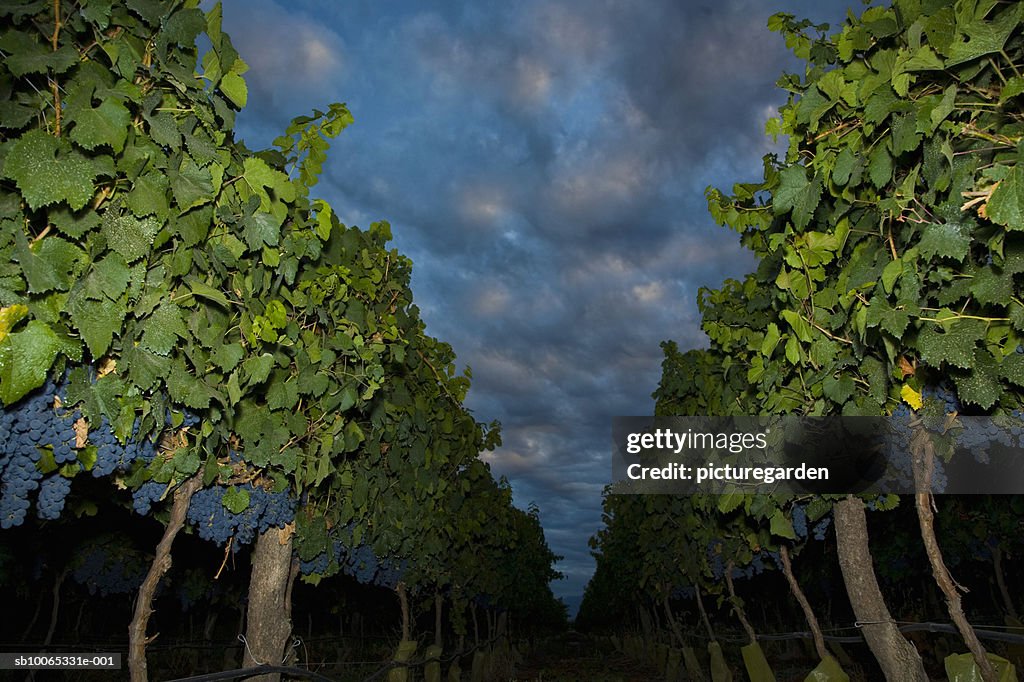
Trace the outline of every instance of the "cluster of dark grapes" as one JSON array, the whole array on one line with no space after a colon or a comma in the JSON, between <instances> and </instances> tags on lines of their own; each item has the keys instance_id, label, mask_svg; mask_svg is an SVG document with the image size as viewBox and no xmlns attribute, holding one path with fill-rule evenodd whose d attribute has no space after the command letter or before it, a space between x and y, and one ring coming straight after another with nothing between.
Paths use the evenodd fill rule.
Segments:
<instances>
[{"instance_id":1,"label":"cluster of dark grapes","mask_svg":"<svg viewBox=\"0 0 1024 682\"><path fill-rule=\"evenodd\" d=\"M126 594L135 592L141 584L148 569L144 556L140 552L119 545L115 542L98 542L86 546L75 556L72 578L78 583L87 588L90 594L105 596L117 594Z\"/></svg>"},{"instance_id":2,"label":"cluster of dark grapes","mask_svg":"<svg viewBox=\"0 0 1024 682\"><path fill-rule=\"evenodd\" d=\"M815 540L822 541L825 539L826 532L831 524L832 517L827 515L821 518L812 528L812 534Z\"/></svg>"},{"instance_id":3,"label":"cluster of dark grapes","mask_svg":"<svg viewBox=\"0 0 1024 682\"><path fill-rule=\"evenodd\" d=\"M116 438L107 421L105 416L98 427L89 431L89 442L97 447L97 458L92 470L92 475L98 478L107 476L116 471L125 472L129 470L133 462L138 459L147 464L151 462L156 454L157 448L154 442L137 437L140 421L136 419L133 430L133 436L126 445L121 445Z\"/></svg>"},{"instance_id":4,"label":"cluster of dark grapes","mask_svg":"<svg viewBox=\"0 0 1024 682\"><path fill-rule=\"evenodd\" d=\"M353 549L347 549L341 541L333 541L331 556L326 552L322 552L309 561L300 561L300 572L305 575L323 574L330 569L333 554L333 560L343 573L352 577L362 584L391 588L395 587L406 571L406 563L395 559L379 559L371 547L364 543Z\"/></svg>"},{"instance_id":5,"label":"cluster of dark grapes","mask_svg":"<svg viewBox=\"0 0 1024 682\"><path fill-rule=\"evenodd\" d=\"M213 486L199 490L191 499L187 516L189 522L195 526L201 538L212 541L221 546L233 537L232 551L238 551L240 547L251 543L257 535L273 527L283 527L294 519L296 504L286 491L278 492L269 492L258 486L247 483L235 487L245 490L249 497L249 506L238 515L224 507L223 498L229 487L223 486Z\"/></svg>"},{"instance_id":6,"label":"cluster of dark grapes","mask_svg":"<svg viewBox=\"0 0 1024 682\"><path fill-rule=\"evenodd\" d=\"M158 483L153 481L148 481L132 492L134 511L144 516L149 514L152 504L161 499L167 489L167 484Z\"/></svg>"},{"instance_id":7,"label":"cluster of dark grapes","mask_svg":"<svg viewBox=\"0 0 1024 682\"><path fill-rule=\"evenodd\" d=\"M766 570L765 559L770 559L778 563L778 552L771 552L762 549L754 555L750 562L746 566L740 567L734 567L732 573L732 578L735 579L751 578L762 573Z\"/></svg>"},{"instance_id":8,"label":"cluster of dark grapes","mask_svg":"<svg viewBox=\"0 0 1024 682\"><path fill-rule=\"evenodd\" d=\"M1024 446L1024 414L1019 410L1013 410L1009 416L989 417L966 416L959 419L961 428L957 430L956 435L958 448L968 450L976 461L982 464L988 464L990 460L989 450L994 444L1012 448Z\"/></svg>"},{"instance_id":9,"label":"cluster of dark grapes","mask_svg":"<svg viewBox=\"0 0 1024 682\"><path fill-rule=\"evenodd\" d=\"M77 455L73 447L75 436L70 422L58 416L53 406L59 391L54 383L49 382L13 406L0 409L0 441L3 445L0 456L0 528L6 529L23 524L30 505L29 494L39 488L43 473L37 465L42 457L44 447L51 446L55 462L61 464L75 460ZM67 489L64 484L46 483L46 493L37 501L37 513L43 518L56 518L62 511Z\"/></svg>"},{"instance_id":10,"label":"cluster of dark grapes","mask_svg":"<svg viewBox=\"0 0 1024 682\"><path fill-rule=\"evenodd\" d=\"M36 500L36 512L39 519L50 520L59 518L71 489L70 477L85 469L79 461L74 424L81 416L80 412L56 407L67 402L64 386L49 380L45 385L34 391L12 406L0 409L0 490L0 528L9 528L23 524L30 505L30 493L40 490ZM97 478L109 475L115 471L128 471L134 461L151 462L156 453L155 443L145 439L133 438L125 445L119 444L105 418L88 431L88 445L95 446L96 459L90 472ZM44 477L41 459L48 450L54 462L61 470ZM140 424L135 424L136 434Z\"/></svg>"},{"instance_id":11,"label":"cluster of dark grapes","mask_svg":"<svg viewBox=\"0 0 1024 682\"><path fill-rule=\"evenodd\" d=\"M796 535L799 540L805 539L808 531L806 510L804 505L798 504L793 504L791 513L793 529Z\"/></svg>"}]
</instances>

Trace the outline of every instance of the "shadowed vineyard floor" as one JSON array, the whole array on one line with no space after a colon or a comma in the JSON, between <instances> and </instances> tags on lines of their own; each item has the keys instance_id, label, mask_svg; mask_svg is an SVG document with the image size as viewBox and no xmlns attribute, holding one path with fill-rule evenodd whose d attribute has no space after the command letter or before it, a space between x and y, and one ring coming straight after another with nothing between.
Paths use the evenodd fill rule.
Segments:
<instances>
[{"instance_id":1,"label":"shadowed vineyard floor","mask_svg":"<svg viewBox=\"0 0 1024 682\"><path fill-rule=\"evenodd\" d=\"M527 656L517 671L516 682L567 682L581 680L592 682L645 682L663 677L654 668L629 658L618 652L602 652L595 642L584 637L573 635L568 635L541 645Z\"/></svg>"}]
</instances>

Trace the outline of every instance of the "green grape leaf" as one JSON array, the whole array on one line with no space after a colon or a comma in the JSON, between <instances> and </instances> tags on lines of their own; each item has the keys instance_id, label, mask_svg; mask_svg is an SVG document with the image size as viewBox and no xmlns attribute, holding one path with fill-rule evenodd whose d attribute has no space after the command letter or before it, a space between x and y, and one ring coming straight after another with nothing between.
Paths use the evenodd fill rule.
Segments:
<instances>
[{"instance_id":1,"label":"green grape leaf","mask_svg":"<svg viewBox=\"0 0 1024 682\"><path fill-rule=\"evenodd\" d=\"M11 405L29 392L45 383L50 368L61 346L60 340L50 327L38 320L30 320L26 326L19 331L7 334L0 343L0 400L5 405Z\"/></svg>"},{"instance_id":2,"label":"green grape leaf","mask_svg":"<svg viewBox=\"0 0 1024 682\"><path fill-rule=\"evenodd\" d=\"M836 184L842 186L847 184L856 165L857 159L849 147L844 147L837 156L833 170L832 179Z\"/></svg>"},{"instance_id":3,"label":"green grape leaf","mask_svg":"<svg viewBox=\"0 0 1024 682\"><path fill-rule=\"evenodd\" d=\"M913 114L909 113L894 118L892 129L892 136L893 154L897 155L917 149L921 142L922 137L916 130L916 118Z\"/></svg>"},{"instance_id":4,"label":"green grape leaf","mask_svg":"<svg viewBox=\"0 0 1024 682\"><path fill-rule=\"evenodd\" d=\"M12 29L0 37L0 49L5 53L4 64L13 75L19 78L27 74L52 72L58 74L63 73L78 62L78 52L70 46L64 46L55 51L38 41L35 32L18 31Z\"/></svg>"},{"instance_id":5,"label":"green grape leaf","mask_svg":"<svg viewBox=\"0 0 1024 682\"><path fill-rule=\"evenodd\" d=\"M969 252L971 240L971 226L965 223L951 222L944 223L929 223L922 226L922 236L917 246L920 253L926 258L937 256L954 259L958 262L962 262Z\"/></svg>"},{"instance_id":6,"label":"green grape leaf","mask_svg":"<svg viewBox=\"0 0 1024 682\"><path fill-rule=\"evenodd\" d=\"M965 36L950 46L946 63L946 69L978 58L1002 50L1007 39L1020 22L1021 5L1014 3L993 21L986 21L980 17L970 23L960 28Z\"/></svg>"},{"instance_id":7,"label":"green grape leaf","mask_svg":"<svg viewBox=\"0 0 1024 682\"><path fill-rule=\"evenodd\" d=\"M131 120L130 112L120 101L107 97L99 106L93 108L87 99L86 106L79 109L68 108L68 118L75 123L70 129L70 137L82 147L92 150L101 145L108 145L118 154L123 150Z\"/></svg>"},{"instance_id":8,"label":"green grape leaf","mask_svg":"<svg viewBox=\"0 0 1024 682\"><path fill-rule=\"evenodd\" d=\"M1010 311L1009 316L1011 324L1016 331L1024 331L1024 306L1015 303L1010 306Z\"/></svg>"},{"instance_id":9,"label":"green grape leaf","mask_svg":"<svg viewBox=\"0 0 1024 682\"><path fill-rule=\"evenodd\" d=\"M255 250L261 249L264 244L271 246L277 245L280 239L280 223L275 216L266 211L259 210L244 220L243 236L250 249Z\"/></svg>"},{"instance_id":10,"label":"green grape leaf","mask_svg":"<svg viewBox=\"0 0 1024 682\"><path fill-rule=\"evenodd\" d=\"M167 178L163 173L151 172L137 178L126 200L126 204L134 215L141 218L150 215L155 215L159 217L166 216L169 206L168 202L167 191L169 183Z\"/></svg>"},{"instance_id":11,"label":"green grape leaf","mask_svg":"<svg viewBox=\"0 0 1024 682\"><path fill-rule=\"evenodd\" d=\"M240 514L248 508L250 503L250 495L245 489L237 486L229 486L225 491L222 498L222 505L233 514Z\"/></svg>"},{"instance_id":12,"label":"green grape leaf","mask_svg":"<svg viewBox=\"0 0 1024 682\"><path fill-rule=\"evenodd\" d=\"M1009 171L1007 175L998 185L992 193L987 203L986 212L989 219L1012 230L1024 230L1024 168L1019 161Z\"/></svg>"},{"instance_id":13,"label":"green grape leaf","mask_svg":"<svg viewBox=\"0 0 1024 682\"><path fill-rule=\"evenodd\" d=\"M972 281L970 290L979 303L986 304L1006 304L1014 294L1014 286L1013 277L1008 273L1003 272L990 264L979 268Z\"/></svg>"},{"instance_id":14,"label":"green grape leaf","mask_svg":"<svg viewBox=\"0 0 1024 682\"><path fill-rule=\"evenodd\" d=\"M124 304L119 302L106 300L100 301L87 299L83 296L72 296L68 304L68 311L74 324L85 342L94 358L100 358L106 353L110 346L114 335L120 330L126 311Z\"/></svg>"},{"instance_id":15,"label":"green grape leaf","mask_svg":"<svg viewBox=\"0 0 1024 682\"><path fill-rule=\"evenodd\" d=\"M1024 77L1018 76L1011 76L1003 86L1000 95L1000 103L1002 104L1012 98L1024 93Z\"/></svg>"},{"instance_id":16,"label":"green grape leaf","mask_svg":"<svg viewBox=\"0 0 1024 682\"><path fill-rule=\"evenodd\" d=\"M223 372L228 372L235 368L241 360L244 354L244 350L241 345L236 344L219 345L210 358Z\"/></svg>"},{"instance_id":17,"label":"green grape leaf","mask_svg":"<svg viewBox=\"0 0 1024 682\"><path fill-rule=\"evenodd\" d=\"M223 307L228 307L229 303L225 294L193 276L190 276L185 279L185 283L189 288L194 296L212 301Z\"/></svg>"},{"instance_id":18,"label":"green grape leaf","mask_svg":"<svg viewBox=\"0 0 1024 682\"><path fill-rule=\"evenodd\" d=\"M156 355L139 347L134 347L125 350L122 356L124 363L128 368L127 372L129 380L143 390L151 390L161 378L166 378L170 369L170 362L168 358Z\"/></svg>"},{"instance_id":19,"label":"green grape leaf","mask_svg":"<svg viewBox=\"0 0 1024 682\"><path fill-rule=\"evenodd\" d=\"M170 172L170 184L175 201L182 212L192 208L212 201L214 192L213 179L210 169L198 166L190 157L185 157L179 170Z\"/></svg>"},{"instance_id":20,"label":"green grape leaf","mask_svg":"<svg viewBox=\"0 0 1024 682\"><path fill-rule=\"evenodd\" d=\"M181 316L180 309L172 303L163 303L147 318L142 322L143 334L142 347L149 350L158 355L169 355L179 338L184 338L188 336L188 331Z\"/></svg>"},{"instance_id":21,"label":"green grape leaf","mask_svg":"<svg viewBox=\"0 0 1024 682\"><path fill-rule=\"evenodd\" d=\"M792 210L792 219L795 226L802 230L807 226L819 202L822 189L820 180L816 177L808 180L805 167L793 165L789 167L780 174L780 185L773 194L773 203L775 214L779 215Z\"/></svg>"},{"instance_id":22,"label":"green grape leaf","mask_svg":"<svg viewBox=\"0 0 1024 682\"><path fill-rule=\"evenodd\" d=\"M297 382L293 380L280 380L271 382L267 391L267 405L272 409L281 409L290 410L294 408L298 401L298 397Z\"/></svg>"},{"instance_id":23,"label":"green grape leaf","mask_svg":"<svg viewBox=\"0 0 1024 682\"><path fill-rule=\"evenodd\" d=\"M29 291L33 293L44 293L52 290L65 291L70 288L73 277L78 270L85 254L81 249L59 237L49 236L29 246L23 232L18 230L15 235L15 253L29 286Z\"/></svg>"},{"instance_id":24,"label":"green grape leaf","mask_svg":"<svg viewBox=\"0 0 1024 682\"><path fill-rule=\"evenodd\" d=\"M149 254L150 248L160 227L160 223L155 218L147 218L139 219L128 213L124 213L114 209L109 209L103 214L102 223L102 230L110 247L125 258L129 264Z\"/></svg>"},{"instance_id":25,"label":"green grape leaf","mask_svg":"<svg viewBox=\"0 0 1024 682\"><path fill-rule=\"evenodd\" d=\"M770 531L772 535L794 540L798 539L791 521L785 515L783 509L776 509L772 514L770 520Z\"/></svg>"},{"instance_id":26,"label":"green grape leaf","mask_svg":"<svg viewBox=\"0 0 1024 682\"><path fill-rule=\"evenodd\" d=\"M207 238L213 221L213 206L207 205L186 212L172 220L172 227L181 236L184 247L191 247L201 243ZM240 257L242 253L238 253L235 258ZM235 238L229 235L223 239L230 237Z\"/></svg>"},{"instance_id":27,"label":"green grape leaf","mask_svg":"<svg viewBox=\"0 0 1024 682\"><path fill-rule=\"evenodd\" d=\"M100 217L94 210L88 210L75 214L65 207L60 207L49 211L49 217L53 225L64 234L76 240L100 225Z\"/></svg>"},{"instance_id":28,"label":"green grape leaf","mask_svg":"<svg viewBox=\"0 0 1024 682\"><path fill-rule=\"evenodd\" d=\"M888 184L892 177L893 169L893 159L886 144L878 144L872 151L869 156L868 169L868 173L872 183L876 188L881 188Z\"/></svg>"},{"instance_id":29,"label":"green grape leaf","mask_svg":"<svg viewBox=\"0 0 1024 682\"><path fill-rule=\"evenodd\" d=\"M900 339L910 322L910 315L906 310L892 308L883 298L875 296L866 312L866 327L879 327L895 337Z\"/></svg>"},{"instance_id":30,"label":"green grape leaf","mask_svg":"<svg viewBox=\"0 0 1024 682\"><path fill-rule=\"evenodd\" d=\"M822 383L822 389L825 396L833 402L840 405L846 402L853 395L855 387L853 378L848 375L840 375L839 377L829 376L825 377Z\"/></svg>"},{"instance_id":31,"label":"green grape leaf","mask_svg":"<svg viewBox=\"0 0 1024 682\"><path fill-rule=\"evenodd\" d=\"M209 388L199 379L194 376L180 363L176 363L171 368L165 381L172 400L192 409L206 409L213 397Z\"/></svg>"},{"instance_id":32,"label":"green grape leaf","mask_svg":"<svg viewBox=\"0 0 1024 682\"><path fill-rule=\"evenodd\" d=\"M957 395L961 401L978 405L983 409L987 409L993 406L998 400L1003 391L999 378L999 364L989 351L978 348L974 354L974 358L969 371L956 371L952 373L957 389Z\"/></svg>"},{"instance_id":33,"label":"green grape leaf","mask_svg":"<svg viewBox=\"0 0 1024 682\"><path fill-rule=\"evenodd\" d=\"M55 203L66 202L75 210L82 208L94 194L93 180L99 173L99 167L70 146L65 139L52 136L41 130L31 130L16 140L8 151L3 168L4 175L16 182L30 208L35 209Z\"/></svg>"},{"instance_id":34,"label":"green grape leaf","mask_svg":"<svg viewBox=\"0 0 1024 682\"><path fill-rule=\"evenodd\" d=\"M82 289L86 297L98 300L110 299L117 300L127 290L132 278L132 273L131 269L120 255L115 253L93 264L92 270L85 278Z\"/></svg>"},{"instance_id":35,"label":"green grape leaf","mask_svg":"<svg viewBox=\"0 0 1024 682\"><path fill-rule=\"evenodd\" d=\"M233 72L227 72L221 79L218 85L220 89L237 108L241 109L245 107L247 103L248 91L246 83L243 77L237 73Z\"/></svg>"},{"instance_id":36,"label":"green grape leaf","mask_svg":"<svg viewBox=\"0 0 1024 682\"><path fill-rule=\"evenodd\" d=\"M720 512L724 514L728 514L744 503L745 495L741 492L729 492L718 497L718 503L717 507Z\"/></svg>"},{"instance_id":37,"label":"green grape leaf","mask_svg":"<svg viewBox=\"0 0 1024 682\"><path fill-rule=\"evenodd\" d=\"M928 322L926 327L920 332L917 345L923 361L937 369L943 362L965 369L970 368L975 356L975 345L984 338L986 324L980 320L958 318L941 323Z\"/></svg>"},{"instance_id":38,"label":"green grape leaf","mask_svg":"<svg viewBox=\"0 0 1024 682\"><path fill-rule=\"evenodd\" d=\"M1014 352L1002 359L999 368L1000 375L1009 381L1018 386L1024 387L1024 354Z\"/></svg>"},{"instance_id":39,"label":"green grape leaf","mask_svg":"<svg viewBox=\"0 0 1024 682\"><path fill-rule=\"evenodd\" d=\"M157 144L168 147L173 150L178 150L181 145L181 133L173 116L165 112L157 112L150 115L146 115L145 119L149 124L149 132L151 137Z\"/></svg>"},{"instance_id":40,"label":"green grape leaf","mask_svg":"<svg viewBox=\"0 0 1024 682\"><path fill-rule=\"evenodd\" d=\"M265 353L259 356L247 359L242 365L243 370L247 376L246 384L249 386L261 384L265 381L270 374L274 364L274 356L269 353Z\"/></svg>"}]
</instances>

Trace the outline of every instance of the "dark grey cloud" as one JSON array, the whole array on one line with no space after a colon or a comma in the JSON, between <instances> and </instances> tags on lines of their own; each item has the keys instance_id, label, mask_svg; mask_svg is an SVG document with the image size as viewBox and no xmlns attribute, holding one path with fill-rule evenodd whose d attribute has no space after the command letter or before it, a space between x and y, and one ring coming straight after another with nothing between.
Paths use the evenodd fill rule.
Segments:
<instances>
[{"instance_id":1,"label":"dark grey cloud","mask_svg":"<svg viewBox=\"0 0 1024 682\"><path fill-rule=\"evenodd\" d=\"M660 341L672 338L685 348L705 345L695 301L697 289L749 271L754 264L731 231L714 226L705 209L704 188L758 179L763 155L775 149L762 132L765 121L785 99L773 84L782 71L796 69L779 36L766 31L767 18L776 9L820 21L839 21L846 2L777 2L774 9L761 0L674 2L667 0L556 0L445 2L354 0L346 3L231 0L225 4L225 26L249 63L250 108L240 116L240 129L254 147L268 144L291 117L336 100L348 102L357 121L334 145L318 192L349 223L391 220L397 247L415 261L413 286L429 332L450 343L475 375L468 402L480 420L502 420L504 445L487 456L495 472L512 480L517 505L538 502L550 546L565 558L559 566L568 579L554 586L557 594L579 595L593 568L586 540L600 527L601 490L609 475L609 417L649 413L660 373Z\"/></svg>"}]
</instances>

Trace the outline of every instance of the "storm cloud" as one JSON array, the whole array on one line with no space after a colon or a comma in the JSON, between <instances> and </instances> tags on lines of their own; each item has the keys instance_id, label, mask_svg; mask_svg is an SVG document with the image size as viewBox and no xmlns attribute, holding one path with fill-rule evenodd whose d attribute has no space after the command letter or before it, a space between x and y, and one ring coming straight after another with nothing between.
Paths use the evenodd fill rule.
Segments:
<instances>
[{"instance_id":1,"label":"storm cloud","mask_svg":"<svg viewBox=\"0 0 1024 682\"><path fill-rule=\"evenodd\" d=\"M350 225L389 219L397 247L414 260L413 289L430 333L450 343L475 377L467 402L480 421L501 420L504 446L486 456L496 474L510 478L518 506L538 502L549 544L563 559L555 592L575 603L594 567L586 541L600 527L601 491L610 474L610 417L649 414L660 375L661 341L673 338L682 348L705 346L696 305L697 290L749 272L754 262L731 231L715 226L705 210L704 189L760 178L762 156L776 149L763 133L764 123L785 99L774 80L799 66L765 24L775 10L836 24L846 12L845 2L601 0L426 2L228 0L224 3L225 27L249 65L250 106L239 117L239 131L252 147L267 146L291 118L334 101L347 101L357 122L333 145L321 184L316 189Z\"/></svg>"}]
</instances>

